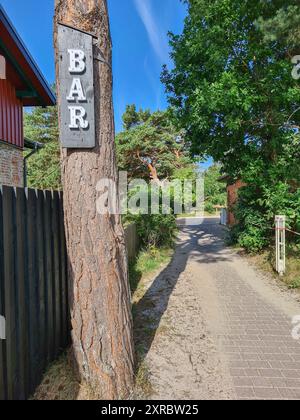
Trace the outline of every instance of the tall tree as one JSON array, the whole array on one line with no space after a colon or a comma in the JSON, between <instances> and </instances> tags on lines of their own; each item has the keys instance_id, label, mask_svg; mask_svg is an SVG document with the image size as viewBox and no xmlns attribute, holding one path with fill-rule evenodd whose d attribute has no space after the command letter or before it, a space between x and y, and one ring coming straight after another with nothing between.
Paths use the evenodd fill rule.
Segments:
<instances>
[{"instance_id":1,"label":"tall tree","mask_svg":"<svg viewBox=\"0 0 300 420\"><path fill-rule=\"evenodd\" d=\"M94 33L97 38L95 49L100 50L106 63L94 60L94 87L95 101L96 147L90 150L62 149L62 163L65 221L69 266L73 352L80 377L91 385L101 398L114 399L127 397L133 385L133 367L134 361L131 307L124 233L120 217L112 214L100 215L96 210L98 195L96 186L101 179L108 178L118 183L115 152L112 95L111 39L107 4L106 0L55 0L55 29L59 22L70 25L87 32ZM57 33L55 33L56 62L58 65Z\"/></svg>"},{"instance_id":2,"label":"tall tree","mask_svg":"<svg viewBox=\"0 0 300 420\"><path fill-rule=\"evenodd\" d=\"M58 142L59 133L58 132L58 123L57 106L43 108L39 107L34 108L29 112L24 113L24 123L25 137L31 140L40 142L45 144L51 142ZM54 92L54 86L53 89Z\"/></svg>"},{"instance_id":3,"label":"tall tree","mask_svg":"<svg viewBox=\"0 0 300 420\"><path fill-rule=\"evenodd\" d=\"M179 122L186 130L194 152L213 157L215 161L221 162L224 171L233 178L240 178L248 185L240 190L236 211L241 245L257 251L270 240L275 214L287 214L289 226L295 230L300 226L299 198L300 190L300 179L294 168L298 168L300 161L299 156L300 90L299 81L292 77L294 66L291 61L292 56L299 54L299 0L210 0L184 0L189 8L182 36L171 35L172 56L175 64L173 70L164 69L163 76L175 114Z\"/></svg>"},{"instance_id":4,"label":"tall tree","mask_svg":"<svg viewBox=\"0 0 300 420\"><path fill-rule=\"evenodd\" d=\"M117 141L118 163L120 169L128 171L129 178L141 178L147 181L153 180L158 183L165 179L171 179L176 172L183 168L193 170L193 162L190 158L184 140L184 132L176 128L172 122L169 112L156 112L152 114L148 111L135 111L135 106L129 106L122 119L127 122L131 121L131 125L124 124L125 130L117 136ZM135 118L129 118L133 111L135 112Z\"/></svg>"},{"instance_id":5,"label":"tall tree","mask_svg":"<svg viewBox=\"0 0 300 420\"><path fill-rule=\"evenodd\" d=\"M291 76L293 66L288 55L286 39L264 40L265 35L258 22L268 22L276 16L284 2L280 0L265 1L257 0L213 0L209 2L202 0L186 0L188 11L183 34L179 36L171 35L172 55L175 65L171 71L164 70L163 79L169 93L170 101L181 124L187 131L187 137L191 140L194 152L213 156L216 161L222 162L224 169L234 175L240 176L243 169L259 156L267 163L271 163L282 150L284 143L287 139L286 132L293 133L293 126L299 122L300 113L295 111L299 108L300 90L299 85ZM296 1L285 1L286 5L294 5Z\"/></svg>"},{"instance_id":6,"label":"tall tree","mask_svg":"<svg viewBox=\"0 0 300 420\"><path fill-rule=\"evenodd\" d=\"M123 122L123 126L125 130L129 130L129 129L137 126L138 125L145 123L149 118L151 114L150 110L146 110L140 109L138 112L135 104L131 104L126 106L126 110L122 117Z\"/></svg>"}]
</instances>

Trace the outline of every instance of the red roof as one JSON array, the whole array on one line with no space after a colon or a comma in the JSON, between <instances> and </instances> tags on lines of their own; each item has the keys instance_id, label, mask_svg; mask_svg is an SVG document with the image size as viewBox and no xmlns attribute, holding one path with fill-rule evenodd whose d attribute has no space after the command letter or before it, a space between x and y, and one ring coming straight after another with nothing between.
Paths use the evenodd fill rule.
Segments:
<instances>
[{"instance_id":1,"label":"red roof","mask_svg":"<svg viewBox=\"0 0 300 420\"><path fill-rule=\"evenodd\" d=\"M17 97L21 100L23 106L48 106L55 105L56 101L55 96L47 82L15 29L10 21L3 8L0 5L0 54L6 58L7 69L6 70L7 78L15 88Z\"/></svg>"}]
</instances>

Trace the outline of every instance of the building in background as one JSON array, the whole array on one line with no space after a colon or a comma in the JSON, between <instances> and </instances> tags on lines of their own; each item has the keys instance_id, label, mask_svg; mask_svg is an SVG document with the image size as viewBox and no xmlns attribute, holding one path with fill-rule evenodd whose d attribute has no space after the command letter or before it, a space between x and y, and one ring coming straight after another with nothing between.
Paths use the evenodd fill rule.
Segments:
<instances>
[{"instance_id":1,"label":"building in background","mask_svg":"<svg viewBox=\"0 0 300 420\"><path fill-rule=\"evenodd\" d=\"M240 180L237 180L233 182L229 176L228 175L224 175L218 180L221 182L226 182L227 184L227 225L232 226L236 224L236 220L234 214L234 205L236 204L238 197L238 193L239 189L247 185Z\"/></svg>"},{"instance_id":2,"label":"building in background","mask_svg":"<svg viewBox=\"0 0 300 420\"><path fill-rule=\"evenodd\" d=\"M23 156L24 144L23 117L23 107L43 106L43 107L55 105L55 97L44 77L18 34L10 21L1 5L0 8L0 185L19 186L24 186L24 160ZM36 150L39 148L39 144L27 141L26 147Z\"/></svg>"}]
</instances>

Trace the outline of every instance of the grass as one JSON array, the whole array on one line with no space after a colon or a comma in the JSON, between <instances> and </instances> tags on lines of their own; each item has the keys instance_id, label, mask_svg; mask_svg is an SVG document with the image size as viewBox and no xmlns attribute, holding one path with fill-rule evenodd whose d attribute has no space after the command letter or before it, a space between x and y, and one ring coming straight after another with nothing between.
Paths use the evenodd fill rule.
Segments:
<instances>
[{"instance_id":1,"label":"grass","mask_svg":"<svg viewBox=\"0 0 300 420\"><path fill-rule=\"evenodd\" d=\"M143 299L149 285L147 284L148 278L151 282L154 274L168 264L171 260L175 250L168 248L151 248L141 251L135 261L130 264L129 271L130 284L133 292L133 308L134 330L136 358L137 362L136 371L136 386L135 393L139 398L146 399L150 397L153 393L150 375L149 368L145 359L148 350L146 343L158 332L152 327L155 323L155 319L142 313L145 309L153 307L153 303L149 300L144 300L142 306L138 303Z\"/></svg>"},{"instance_id":2,"label":"grass","mask_svg":"<svg viewBox=\"0 0 300 420\"><path fill-rule=\"evenodd\" d=\"M136 394L138 395L143 399L150 397L153 393L153 389L150 377L150 372L146 362L141 362L138 367L136 377Z\"/></svg>"},{"instance_id":3,"label":"grass","mask_svg":"<svg viewBox=\"0 0 300 420\"><path fill-rule=\"evenodd\" d=\"M271 247L258 255L250 256L250 260L251 260L261 269L270 273L284 282L289 289L300 289L300 251L299 246L292 244L287 246L286 253L286 272L283 277L279 277L275 270L276 265L275 248Z\"/></svg>"},{"instance_id":4,"label":"grass","mask_svg":"<svg viewBox=\"0 0 300 420\"><path fill-rule=\"evenodd\" d=\"M142 286L141 283L141 279L147 277L151 274L157 270L163 265L169 262L173 254L173 250L170 248L159 248L161 249L153 248L149 248L151 249L142 250L138 255L136 259L130 262L129 267L129 277L131 289L134 294L138 288L139 290Z\"/></svg>"},{"instance_id":5,"label":"grass","mask_svg":"<svg viewBox=\"0 0 300 420\"><path fill-rule=\"evenodd\" d=\"M88 385L80 384L77 379L70 362L70 358L68 353L64 353L59 359L52 364L50 366L45 374L42 382L31 399L34 400L58 400L62 401L85 400L98 400Z\"/></svg>"}]
</instances>

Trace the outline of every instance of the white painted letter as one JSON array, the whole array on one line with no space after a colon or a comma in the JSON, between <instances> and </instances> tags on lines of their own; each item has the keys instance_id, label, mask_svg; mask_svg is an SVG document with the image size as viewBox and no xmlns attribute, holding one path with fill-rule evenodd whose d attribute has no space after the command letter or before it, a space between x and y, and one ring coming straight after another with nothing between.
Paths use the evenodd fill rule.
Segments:
<instances>
[{"instance_id":1,"label":"white painted letter","mask_svg":"<svg viewBox=\"0 0 300 420\"><path fill-rule=\"evenodd\" d=\"M77 73L79 74L84 72L86 68L85 59L85 55L83 51L82 50L72 49L68 49L68 52L70 56L70 63L69 72L72 73Z\"/></svg>"},{"instance_id":2,"label":"white painted letter","mask_svg":"<svg viewBox=\"0 0 300 420\"><path fill-rule=\"evenodd\" d=\"M78 101L81 102L86 101L86 96L85 96L81 82L79 78L74 78L71 86L70 92L67 98L68 101L74 101L76 100L76 96L78 97Z\"/></svg>"},{"instance_id":3,"label":"white painted letter","mask_svg":"<svg viewBox=\"0 0 300 420\"><path fill-rule=\"evenodd\" d=\"M87 120L85 120L86 114L86 112L84 108L80 106L69 106L70 114L70 123L69 128L72 129L80 129L78 128L87 129L89 125L89 124Z\"/></svg>"},{"instance_id":4,"label":"white painted letter","mask_svg":"<svg viewBox=\"0 0 300 420\"><path fill-rule=\"evenodd\" d=\"M5 318L2 316L0 316L0 340L4 340L6 339L5 322Z\"/></svg>"}]
</instances>

